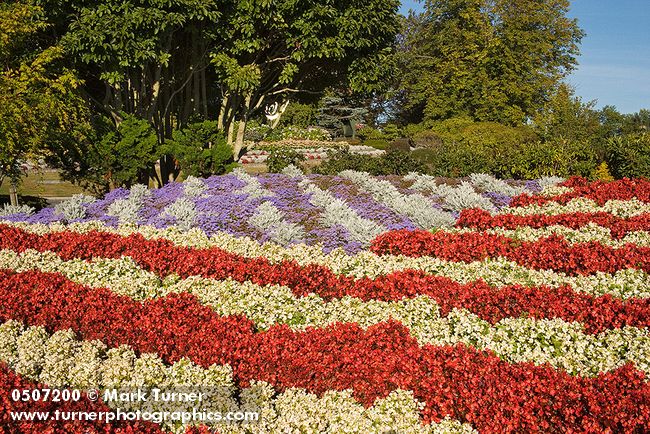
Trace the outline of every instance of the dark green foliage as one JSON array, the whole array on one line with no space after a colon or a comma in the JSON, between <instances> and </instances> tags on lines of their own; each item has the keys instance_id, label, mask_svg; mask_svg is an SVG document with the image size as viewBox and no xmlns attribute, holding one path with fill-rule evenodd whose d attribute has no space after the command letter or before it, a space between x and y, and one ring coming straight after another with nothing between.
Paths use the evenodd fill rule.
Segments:
<instances>
[{"instance_id":1,"label":"dark green foliage","mask_svg":"<svg viewBox=\"0 0 650 434\"><path fill-rule=\"evenodd\" d=\"M325 97L320 101L320 106L316 115L316 121L317 125L329 131L332 136L338 136L343 135L344 131L353 127L358 123L362 121L367 112L365 108L356 107L347 102L344 98L338 96L330 95ZM352 135L356 133L354 130L350 130L348 135Z\"/></svg>"},{"instance_id":2,"label":"dark green foliage","mask_svg":"<svg viewBox=\"0 0 650 434\"><path fill-rule=\"evenodd\" d=\"M290 103L281 118L280 125L283 126L293 126L302 128L306 128L315 125L315 120L317 112L315 108L311 105L298 103Z\"/></svg>"},{"instance_id":3,"label":"dark green foliage","mask_svg":"<svg viewBox=\"0 0 650 434\"><path fill-rule=\"evenodd\" d=\"M157 137L151 125L145 120L129 115L124 115L124 120L116 130L108 119L102 118L95 119L94 126L94 135L73 146L57 149L56 153L50 156L48 162L60 168L62 178L73 182L98 195L118 186L129 186L135 183L148 183L149 177L155 177L153 166L158 157L157 146Z\"/></svg>"},{"instance_id":4,"label":"dark green foliage","mask_svg":"<svg viewBox=\"0 0 650 434\"><path fill-rule=\"evenodd\" d=\"M300 153L288 147L279 147L271 149L267 162L268 171L271 173L280 173L284 169L290 165L300 167L300 162L304 161L305 157Z\"/></svg>"},{"instance_id":5,"label":"dark green foliage","mask_svg":"<svg viewBox=\"0 0 650 434\"><path fill-rule=\"evenodd\" d=\"M637 133L610 139L606 145L608 153L607 157L612 175L617 178L628 177L626 178L643 177L650 178L650 133Z\"/></svg>"},{"instance_id":6,"label":"dark green foliage","mask_svg":"<svg viewBox=\"0 0 650 434\"><path fill-rule=\"evenodd\" d=\"M118 186L129 186L137 182L146 183L153 165L157 159L157 135L148 121L126 114L123 121L115 132L110 132L103 137L97 149L99 151L97 155L104 164L100 163L111 185Z\"/></svg>"},{"instance_id":7,"label":"dark green foliage","mask_svg":"<svg viewBox=\"0 0 650 434\"><path fill-rule=\"evenodd\" d=\"M190 124L186 128L174 132L172 140L166 143L162 148L162 154L171 154L178 161L185 176L189 175L203 177L223 174L233 167L232 148L227 145L223 132L218 131L216 121L206 121Z\"/></svg>"},{"instance_id":8,"label":"dark green foliage","mask_svg":"<svg viewBox=\"0 0 650 434\"><path fill-rule=\"evenodd\" d=\"M350 153L348 149L342 149L331 155L330 159L326 161L320 166L316 168L315 172L320 174L329 175L335 175L344 170L349 170L364 171L376 176L383 175L405 175L411 172L417 172L426 173L426 167L423 163L406 152L395 150L390 150L380 157L375 157L359 155Z\"/></svg>"}]
</instances>

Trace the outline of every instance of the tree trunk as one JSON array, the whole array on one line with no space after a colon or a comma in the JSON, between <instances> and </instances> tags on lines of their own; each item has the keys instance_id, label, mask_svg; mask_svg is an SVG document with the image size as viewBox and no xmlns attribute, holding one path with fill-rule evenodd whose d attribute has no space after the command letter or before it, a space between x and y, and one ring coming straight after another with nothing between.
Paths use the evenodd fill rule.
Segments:
<instances>
[{"instance_id":1,"label":"tree trunk","mask_svg":"<svg viewBox=\"0 0 650 434\"><path fill-rule=\"evenodd\" d=\"M222 101L218 118L218 129L220 130L224 130L225 126L225 122L227 114L227 110L229 99L229 98L228 94L224 95Z\"/></svg>"},{"instance_id":2,"label":"tree trunk","mask_svg":"<svg viewBox=\"0 0 650 434\"><path fill-rule=\"evenodd\" d=\"M18 200L17 187L16 183L13 179L11 180L10 181L9 193L10 199L10 204L13 206L18 206Z\"/></svg>"},{"instance_id":3,"label":"tree trunk","mask_svg":"<svg viewBox=\"0 0 650 434\"><path fill-rule=\"evenodd\" d=\"M245 99L244 108L242 112L241 118L238 124L237 136L233 148L233 154L235 161L239 161L239 155L244 145L245 133L248 115L251 108L252 95L248 94Z\"/></svg>"},{"instance_id":4,"label":"tree trunk","mask_svg":"<svg viewBox=\"0 0 650 434\"><path fill-rule=\"evenodd\" d=\"M235 161L239 161L239 155L244 145L245 131L247 120L245 114L239 122L236 140L233 147L233 154Z\"/></svg>"},{"instance_id":5,"label":"tree trunk","mask_svg":"<svg viewBox=\"0 0 650 434\"><path fill-rule=\"evenodd\" d=\"M232 120L229 124L227 136L227 144L231 146L233 145L233 139L235 122L233 121Z\"/></svg>"}]
</instances>

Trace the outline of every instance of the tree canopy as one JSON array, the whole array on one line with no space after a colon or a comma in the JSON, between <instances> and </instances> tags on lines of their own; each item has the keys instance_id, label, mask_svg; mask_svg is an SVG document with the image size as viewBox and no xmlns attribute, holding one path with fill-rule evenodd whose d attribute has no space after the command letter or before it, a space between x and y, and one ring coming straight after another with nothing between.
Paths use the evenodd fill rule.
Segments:
<instances>
[{"instance_id":1,"label":"tree canopy","mask_svg":"<svg viewBox=\"0 0 650 434\"><path fill-rule=\"evenodd\" d=\"M64 66L62 50L56 46L48 46L46 41L40 39L39 34L48 29L44 9L30 1L1 1L0 6L0 114L0 182L7 176L15 186L21 175L21 163L30 158L46 157L50 145L59 145L73 141L83 128L87 127L87 109L77 91L81 84L74 71Z\"/></svg>"},{"instance_id":2,"label":"tree canopy","mask_svg":"<svg viewBox=\"0 0 650 434\"><path fill-rule=\"evenodd\" d=\"M434 120L466 115L478 121L494 121L512 125L521 124L536 114L550 98L561 81L575 66L579 43L583 35L575 20L567 17L569 0L426 0L424 13L411 15L405 20L398 59L400 64L401 78L398 85L403 94L403 110L410 113L411 120Z\"/></svg>"}]
</instances>

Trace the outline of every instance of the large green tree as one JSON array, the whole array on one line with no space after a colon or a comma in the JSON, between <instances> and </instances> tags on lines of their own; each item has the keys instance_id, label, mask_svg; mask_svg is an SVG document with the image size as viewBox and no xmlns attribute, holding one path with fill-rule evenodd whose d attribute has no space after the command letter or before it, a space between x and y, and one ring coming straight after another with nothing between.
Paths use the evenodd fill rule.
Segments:
<instances>
[{"instance_id":1,"label":"large green tree","mask_svg":"<svg viewBox=\"0 0 650 434\"><path fill-rule=\"evenodd\" d=\"M16 186L21 176L21 164L30 159L47 156L51 146L77 141L88 126L86 105L78 92L81 82L72 71L64 66L63 54L60 48L48 44L48 39L43 37L43 32L49 28L43 8L30 1L0 1L0 184L5 176L11 180L11 204L17 204Z\"/></svg>"},{"instance_id":2,"label":"large green tree","mask_svg":"<svg viewBox=\"0 0 650 434\"><path fill-rule=\"evenodd\" d=\"M359 92L371 92L382 80L382 76L386 71L383 66L390 56L390 48L399 29L397 12L399 0L361 0L337 1L307 0L299 2L292 0L272 0L268 1L242 0L233 2L222 11L225 25L220 31L220 40L213 51L213 63L218 74L221 102L218 118L219 125L227 131L228 142L233 144L234 154L238 155L243 145L246 124L251 115L268 104L293 98L303 93L320 93L331 85L343 85Z\"/></svg>"},{"instance_id":3,"label":"large green tree","mask_svg":"<svg viewBox=\"0 0 650 434\"><path fill-rule=\"evenodd\" d=\"M439 119L467 115L479 121L494 121L512 125L521 124L538 112L555 92L560 82L575 66L579 43L583 35L575 20L568 17L569 0L426 0L424 13L411 15L405 20L398 58L401 70L400 82L402 110L409 113L411 119Z\"/></svg>"},{"instance_id":4,"label":"large green tree","mask_svg":"<svg viewBox=\"0 0 650 434\"><path fill-rule=\"evenodd\" d=\"M358 91L370 91L379 83L398 29L398 0L348 1L236 0L137 0L40 0L46 2L59 31L63 36L62 43L86 82L85 90L90 100L112 118L117 128L125 113L149 121L156 129L161 144L196 118L215 119L238 157L243 144L246 124L253 115L262 113L268 105L294 99L304 94L318 94L330 85L342 85ZM163 156L161 163L161 183L178 172L172 156Z\"/></svg>"}]
</instances>

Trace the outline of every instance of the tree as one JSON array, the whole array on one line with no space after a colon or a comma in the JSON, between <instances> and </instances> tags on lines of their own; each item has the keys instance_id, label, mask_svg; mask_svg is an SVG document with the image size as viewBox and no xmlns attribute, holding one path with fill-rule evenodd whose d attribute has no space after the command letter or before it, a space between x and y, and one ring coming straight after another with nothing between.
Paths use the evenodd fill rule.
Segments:
<instances>
[{"instance_id":1,"label":"tree","mask_svg":"<svg viewBox=\"0 0 650 434\"><path fill-rule=\"evenodd\" d=\"M347 128L351 128L352 137L356 134L354 127L356 123L361 122L367 111L366 109L352 106L348 101L341 97L332 95L327 95L321 100L316 120L317 125L327 130L333 136L341 135Z\"/></svg>"},{"instance_id":2,"label":"tree","mask_svg":"<svg viewBox=\"0 0 650 434\"><path fill-rule=\"evenodd\" d=\"M71 142L78 138L87 122L88 113L84 102L77 91L81 84L75 73L62 65L62 51L56 46L42 47L38 35L49 26L43 18L44 13L42 8L28 1L20 2L1 1L0 6L0 63L2 67L0 74L0 184L5 176L11 180L11 201L13 205L17 204L16 186L21 178L21 163L28 159L47 156L49 147Z\"/></svg>"},{"instance_id":3,"label":"tree","mask_svg":"<svg viewBox=\"0 0 650 434\"><path fill-rule=\"evenodd\" d=\"M645 109L641 109L639 112L628 115L625 116L625 120L623 128L623 133L645 133L650 131L650 110Z\"/></svg>"},{"instance_id":4,"label":"tree","mask_svg":"<svg viewBox=\"0 0 650 434\"><path fill-rule=\"evenodd\" d=\"M155 128L160 143L171 137L173 130L182 128L194 114L201 114L205 119L208 115L209 86L208 81L209 50L214 46L212 40L223 25L220 20L222 3L215 0L173 0L162 2L155 0L145 0L135 3L128 0L105 0L99 1L80 0L69 3L67 16L74 17L63 26L65 33L62 43L84 70L88 85L86 89L90 99L112 117L117 128L122 121L122 112L148 121ZM172 156L163 156L161 163L162 183L175 171Z\"/></svg>"},{"instance_id":5,"label":"tree","mask_svg":"<svg viewBox=\"0 0 650 434\"><path fill-rule=\"evenodd\" d=\"M607 105L602 108L599 113L599 118L601 126L601 135L606 138L618 136L623 133L623 129L626 121L626 116L622 114L613 106Z\"/></svg>"},{"instance_id":6,"label":"tree","mask_svg":"<svg viewBox=\"0 0 650 434\"><path fill-rule=\"evenodd\" d=\"M549 99L561 81L575 66L579 43L583 35L575 20L567 18L569 0L427 0L423 14L411 15L405 20L403 33L400 39L398 60L400 65L403 111L410 112L412 119L418 111L422 119L435 120L458 116L469 116L478 121L492 121L514 125L521 124L534 115Z\"/></svg>"},{"instance_id":7,"label":"tree","mask_svg":"<svg viewBox=\"0 0 650 434\"><path fill-rule=\"evenodd\" d=\"M562 139L572 141L587 141L598 137L601 127L600 114L594 109L596 102L592 101L585 103L580 98L575 96L574 90L566 84L562 84L540 112L533 119L533 123L537 132L541 138L545 140Z\"/></svg>"},{"instance_id":8,"label":"tree","mask_svg":"<svg viewBox=\"0 0 650 434\"><path fill-rule=\"evenodd\" d=\"M221 40L215 47L212 60L220 81L221 103L218 119L219 126L227 131L228 142L232 144L237 159L242 148L247 121L264 105L305 93L320 93L333 84L343 84L355 91L370 92L375 88L385 70L381 65L388 59L398 28L398 0L352 0L344 2L325 2L314 0L298 2L286 0L266 1L243 0L232 3L223 13L226 22L220 34Z\"/></svg>"}]
</instances>

